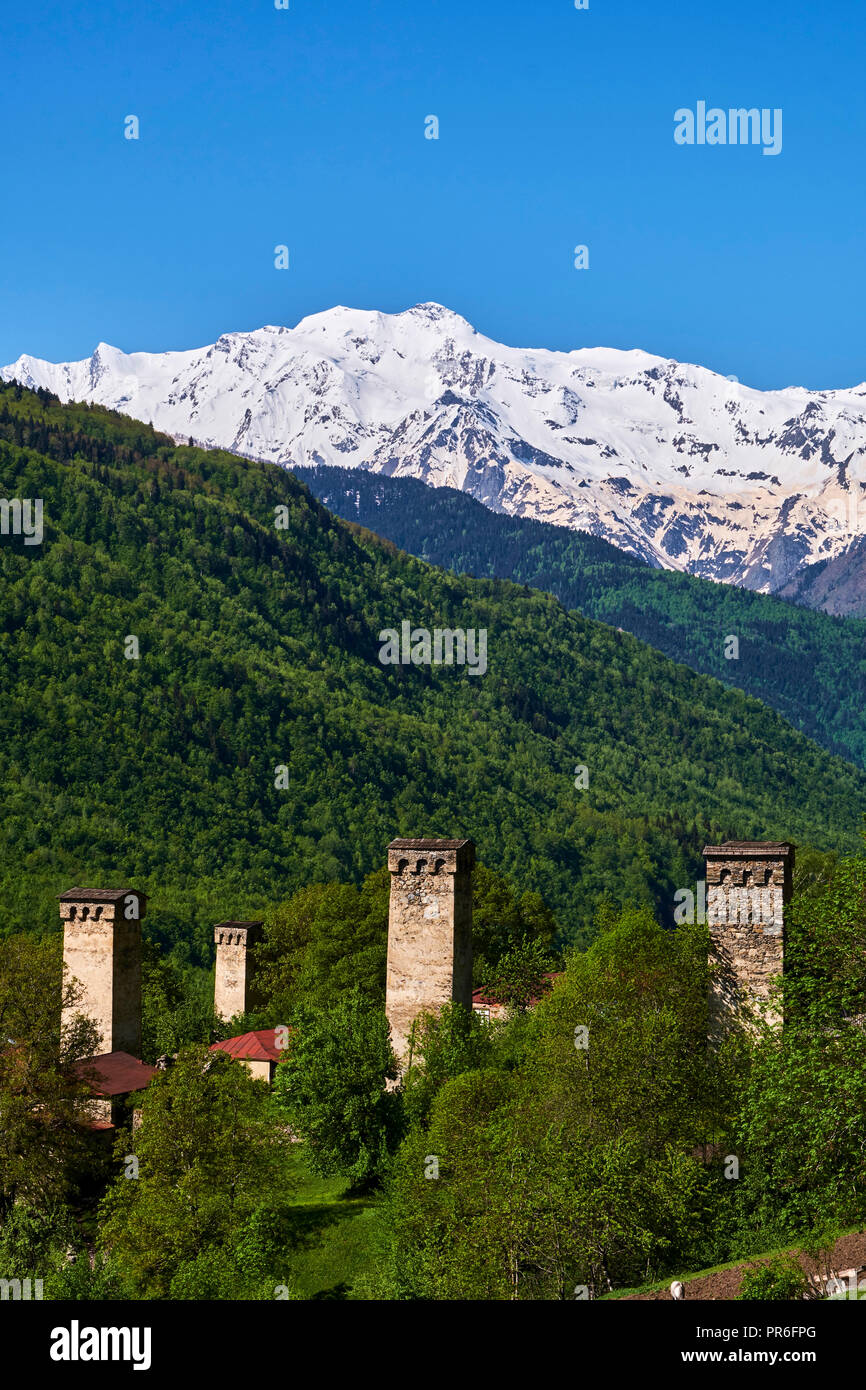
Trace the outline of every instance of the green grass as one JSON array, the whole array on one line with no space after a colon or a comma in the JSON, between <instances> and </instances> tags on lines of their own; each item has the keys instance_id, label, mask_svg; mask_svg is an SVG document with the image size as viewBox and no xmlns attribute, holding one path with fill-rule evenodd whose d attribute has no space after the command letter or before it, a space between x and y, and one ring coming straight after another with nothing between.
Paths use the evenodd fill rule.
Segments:
<instances>
[{"instance_id":1,"label":"green grass","mask_svg":"<svg viewBox=\"0 0 866 1390\"><path fill-rule=\"evenodd\" d=\"M311 1171L302 1147L299 1145L291 1167L299 1183L292 1202L298 1213L297 1236L285 1271L287 1280L298 1294L305 1299L351 1299L360 1295L356 1291L357 1280L372 1271L375 1256L377 1225L376 1197L347 1196L347 1182L341 1178L321 1178Z\"/></svg>"}]
</instances>

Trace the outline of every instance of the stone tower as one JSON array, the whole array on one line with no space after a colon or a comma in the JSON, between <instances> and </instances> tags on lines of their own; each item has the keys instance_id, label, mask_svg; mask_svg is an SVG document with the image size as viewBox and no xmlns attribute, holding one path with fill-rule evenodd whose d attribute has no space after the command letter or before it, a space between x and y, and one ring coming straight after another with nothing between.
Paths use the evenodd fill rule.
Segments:
<instances>
[{"instance_id":1,"label":"stone tower","mask_svg":"<svg viewBox=\"0 0 866 1390\"><path fill-rule=\"evenodd\" d=\"M707 916L710 934L710 1035L716 1038L723 1036L733 1018L744 1015L768 995L771 986L784 969L784 909L791 896L795 847L788 843L731 841L702 850L706 862ZM781 1017L770 1014L770 1020L781 1025Z\"/></svg>"},{"instance_id":2,"label":"stone tower","mask_svg":"<svg viewBox=\"0 0 866 1390\"><path fill-rule=\"evenodd\" d=\"M99 1053L122 1051L140 1059L141 1047L141 921L146 912L146 895L131 889L102 889L74 888L59 896L60 914L64 929L64 962L68 978L75 978L83 988L83 997L73 1009L63 1011L62 1027L80 1013L93 1020L100 1031Z\"/></svg>"},{"instance_id":3,"label":"stone tower","mask_svg":"<svg viewBox=\"0 0 866 1390\"><path fill-rule=\"evenodd\" d=\"M395 839L388 845L388 866L391 876L387 962L386 1013L391 1026L392 1045L399 1060L405 1059L410 1028L415 1017L424 1010L433 1011L452 999L472 1008L472 897L471 874L475 861L475 846L471 840Z\"/></svg>"},{"instance_id":4,"label":"stone tower","mask_svg":"<svg viewBox=\"0 0 866 1390\"><path fill-rule=\"evenodd\" d=\"M255 948L261 940L262 921L225 921L215 925L216 963L214 1008L218 1017L228 1020L254 1007L257 1002L255 987Z\"/></svg>"}]
</instances>

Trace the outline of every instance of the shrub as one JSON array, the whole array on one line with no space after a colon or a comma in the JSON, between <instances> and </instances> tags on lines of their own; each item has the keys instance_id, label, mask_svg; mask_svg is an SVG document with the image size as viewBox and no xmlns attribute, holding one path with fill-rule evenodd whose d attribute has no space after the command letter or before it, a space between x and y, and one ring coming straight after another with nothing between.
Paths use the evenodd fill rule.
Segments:
<instances>
[{"instance_id":1,"label":"shrub","mask_svg":"<svg viewBox=\"0 0 866 1390\"><path fill-rule=\"evenodd\" d=\"M743 1277L737 1300L788 1301L801 1299L808 1294L808 1282L804 1272L795 1258L789 1255L779 1255L764 1263L750 1265Z\"/></svg>"}]
</instances>

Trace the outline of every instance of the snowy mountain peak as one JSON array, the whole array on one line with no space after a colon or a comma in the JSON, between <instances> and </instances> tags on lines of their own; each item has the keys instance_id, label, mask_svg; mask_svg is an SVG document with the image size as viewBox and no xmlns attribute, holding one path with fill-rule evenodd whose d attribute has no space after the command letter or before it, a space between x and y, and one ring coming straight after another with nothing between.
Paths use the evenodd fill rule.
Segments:
<instances>
[{"instance_id":1,"label":"snowy mountain peak","mask_svg":"<svg viewBox=\"0 0 866 1390\"><path fill-rule=\"evenodd\" d=\"M414 305L402 314L438 324L446 324L468 330L472 334L477 333L474 328L465 318L454 311L434 301L428 301Z\"/></svg>"},{"instance_id":2,"label":"snowy mountain peak","mask_svg":"<svg viewBox=\"0 0 866 1390\"><path fill-rule=\"evenodd\" d=\"M804 565L841 555L866 528L866 385L839 391L759 391L706 369L634 349L576 348L568 352L505 346L481 335L464 317L431 300L394 314L338 306L304 318L293 328L277 325L223 334L210 346L181 351L128 353L102 341L84 361L56 365L24 354L0 376L54 391L62 400L93 400L149 422L168 433L285 465L341 464L462 488L495 509L585 529L655 563L765 590L779 589Z\"/></svg>"}]
</instances>

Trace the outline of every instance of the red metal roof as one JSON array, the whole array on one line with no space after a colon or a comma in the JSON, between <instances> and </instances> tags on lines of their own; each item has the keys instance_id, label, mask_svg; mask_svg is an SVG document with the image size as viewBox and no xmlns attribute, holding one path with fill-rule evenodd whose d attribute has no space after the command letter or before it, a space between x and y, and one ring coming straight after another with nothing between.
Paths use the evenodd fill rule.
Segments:
<instances>
[{"instance_id":1,"label":"red metal roof","mask_svg":"<svg viewBox=\"0 0 866 1390\"><path fill-rule=\"evenodd\" d=\"M278 1047L275 1042L276 1029L271 1028L251 1032L212 1044L210 1050L222 1050L234 1057L255 1060L265 1060L277 1062L285 1055L285 1047Z\"/></svg>"},{"instance_id":2,"label":"red metal roof","mask_svg":"<svg viewBox=\"0 0 866 1390\"><path fill-rule=\"evenodd\" d=\"M107 1096L122 1095L146 1089L157 1069L122 1051L116 1051L108 1054L101 1054L86 1060L79 1065L79 1071L96 1073L97 1080L92 1083L92 1089L95 1094Z\"/></svg>"}]
</instances>

